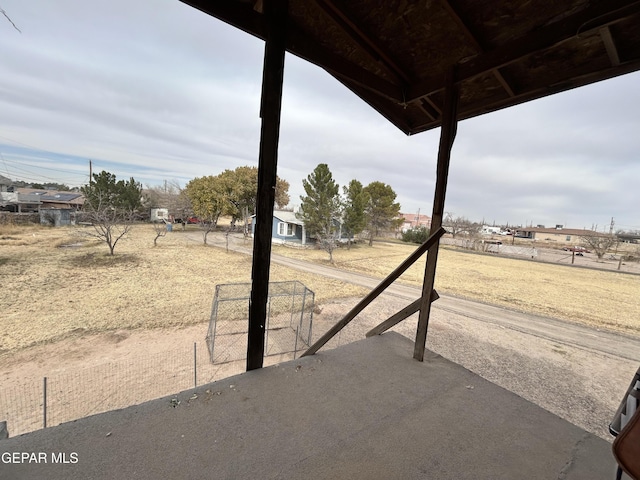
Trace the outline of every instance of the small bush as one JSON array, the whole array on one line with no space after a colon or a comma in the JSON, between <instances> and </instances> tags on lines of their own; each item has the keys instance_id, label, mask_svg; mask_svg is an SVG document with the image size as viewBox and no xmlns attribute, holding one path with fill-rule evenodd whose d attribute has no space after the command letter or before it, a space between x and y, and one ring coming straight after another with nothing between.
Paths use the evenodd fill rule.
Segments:
<instances>
[{"instance_id":1,"label":"small bush","mask_svg":"<svg viewBox=\"0 0 640 480\"><path fill-rule=\"evenodd\" d=\"M428 238L431 231L425 227L420 227L418 228L414 228L402 233L402 241L409 243L413 243L420 244L424 243Z\"/></svg>"}]
</instances>

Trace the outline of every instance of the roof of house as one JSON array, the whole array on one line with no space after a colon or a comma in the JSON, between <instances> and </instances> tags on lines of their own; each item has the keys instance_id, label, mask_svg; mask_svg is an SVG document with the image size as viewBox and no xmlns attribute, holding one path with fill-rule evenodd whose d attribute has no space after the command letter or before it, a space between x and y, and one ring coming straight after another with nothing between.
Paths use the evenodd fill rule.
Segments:
<instances>
[{"instance_id":1,"label":"roof of house","mask_svg":"<svg viewBox=\"0 0 640 480\"><path fill-rule=\"evenodd\" d=\"M295 212L291 211L275 210L273 216L284 222L299 225L303 225L304 222L302 220L298 219Z\"/></svg>"},{"instance_id":2,"label":"roof of house","mask_svg":"<svg viewBox=\"0 0 640 480\"><path fill-rule=\"evenodd\" d=\"M409 221L420 221L418 222L427 221L431 219L431 217L429 216L424 214L408 213L399 213L399 216Z\"/></svg>"},{"instance_id":3,"label":"roof of house","mask_svg":"<svg viewBox=\"0 0 640 480\"><path fill-rule=\"evenodd\" d=\"M406 134L415 134L441 125L447 75L459 88L458 119L468 118L640 69L640 3L636 0L482 0L448 0L391 2L376 0L288 0L286 46L287 51L324 69ZM267 36L268 24L261 0L181 0L186 3L261 39Z\"/></svg>"},{"instance_id":4,"label":"roof of house","mask_svg":"<svg viewBox=\"0 0 640 480\"><path fill-rule=\"evenodd\" d=\"M31 195L29 196L37 195L37 197L41 202L52 203L76 204L81 205L84 203L84 197L81 193L65 191L47 190L27 188L17 188L17 193L21 195Z\"/></svg>"},{"instance_id":5,"label":"roof of house","mask_svg":"<svg viewBox=\"0 0 640 480\"><path fill-rule=\"evenodd\" d=\"M295 212L287 210L274 210L273 216L283 222L299 225L303 225L304 224L303 220L297 218L297 214ZM256 215L254 214L250 216L255 219Z\"/></svg>"},{"instance_id":6,"label":"roof of house","mask_svg":"<svg viewBox=\"0 0 640 480\"><path fill-rule=\"evenodd\" d=\"M575 236L606 236L606 233L591 230L583 229L573 229L565 228L559 229L553 228L531 227L522 227L515 230L518 232L530 232L544 234L566 235Z\"/></svg>"},{"instance_id":7,"label":"roof of house","mask_svg":"<svg viewBox=\"0 0 640 480\"><path fill-rule=\"evenodd\" d=\"M0 176L0 185L10 186L13 183L11 179L8 178L1 175Z\"/></svg>"}]
</instances>

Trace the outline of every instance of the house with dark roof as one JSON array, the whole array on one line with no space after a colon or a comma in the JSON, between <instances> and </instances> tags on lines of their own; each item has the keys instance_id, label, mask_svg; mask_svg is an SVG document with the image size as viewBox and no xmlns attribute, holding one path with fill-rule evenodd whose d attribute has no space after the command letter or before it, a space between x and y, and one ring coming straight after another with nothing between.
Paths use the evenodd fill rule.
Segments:
<instances>
[{"instance_id":1,"label":"house with dark roof","mask_svg":"<svg viewBox=\"0 0 640 480\"><path fill-rule=\"evenodd\" d=\"M80 192L49 190L26 188L15 188L12 192L4 191L0 191L0 211L5 211L12 212L16 214L29 213L40 213L40 224L52 225L57 226L73 224L75 219L75 213L82 208L85 198Z\"/></svg>"},{"instance_id":2,"label":"house with dark roof","mask_svg":"<svg viewBox=\"0 0 640 480\"><path fill-rule=\"evenodd\" d=\"M598 232L591 230L565 228L558 224L555 228L546 228L541 226L535 227L523 227L515 229L515 237L530 239L536 241L556 242L559 244L580 244L583 237L607 236L606 233Z\"/></svg>"},{"instance_id":3,"label":"house with dark roof","mask_svg":"<svg viewBox=\"0 0 640 480\"><path fill-rule=\"evenodd\" d=\"M273 215L272 234L272 243L295 243L304 245L308 242L310 238L305 230L303 221L297 218L296 212L291 211L275 210ZM251 231L254 235L256 226L256 215L251 216Z\"/></svg>"}]
</instances>

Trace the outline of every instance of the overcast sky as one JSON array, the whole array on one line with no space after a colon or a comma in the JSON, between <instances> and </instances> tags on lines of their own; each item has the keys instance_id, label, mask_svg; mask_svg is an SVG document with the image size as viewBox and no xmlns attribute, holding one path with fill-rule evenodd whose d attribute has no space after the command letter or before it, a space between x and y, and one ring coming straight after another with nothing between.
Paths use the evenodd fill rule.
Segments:
<instances>
[{"instance_id":1,"label":"overcast sky","mask_svg":"<svg viewBox=\"0 0 640 480\"><path fill-rule=\"evenodd\" d=\"M175 0L0 0L2 6L22 33L0 15L0 175L41 183L53 180L73 186L88 182L89 159L95 172L105 169L122 178L134 177L145 185L158 185L175 179L183 185L191 179L246 165L257 165L260 125L259 112L263 43ZM529 225L608 228L613 216L616 229L640 229L640 75L635 73L460 123L454 148L445 211L477 221ZM290 183L291 204L299 204L303 179L320 163L327 163L341 187L352 179L387 182L396 192L403 212L431 213L439 129L408 138L324 71L288 55L286 60L278 174Z\"/></svg>"}]
</instances>

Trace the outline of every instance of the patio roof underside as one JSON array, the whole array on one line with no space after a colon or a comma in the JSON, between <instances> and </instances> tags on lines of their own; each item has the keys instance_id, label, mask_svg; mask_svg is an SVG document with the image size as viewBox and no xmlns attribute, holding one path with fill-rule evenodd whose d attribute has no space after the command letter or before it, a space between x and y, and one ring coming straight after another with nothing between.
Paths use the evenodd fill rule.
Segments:
<instances>
[{"instance_id":1,"label":"patio roof underside","mask_svg":"<svg viewBox=\"0 0 640 480\"><path fill-rule=\"evenodd\" d=\"M413 134L441 126L446 72L455 67L454 78L460 92L457 119L464 119L640 69L640 1L618 0L529 0L525 1L493 0L348 0L289 0L286 51L323 68L405 133ZM268 34L261 0L181 0L186 3L262 39Z\"/></svg>"}]
</instances>

